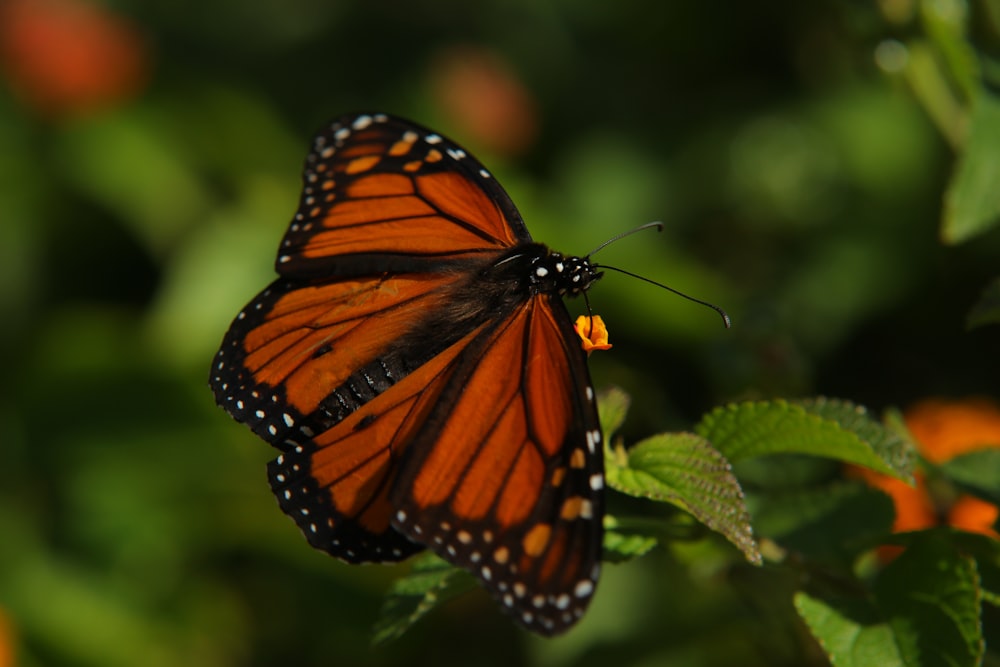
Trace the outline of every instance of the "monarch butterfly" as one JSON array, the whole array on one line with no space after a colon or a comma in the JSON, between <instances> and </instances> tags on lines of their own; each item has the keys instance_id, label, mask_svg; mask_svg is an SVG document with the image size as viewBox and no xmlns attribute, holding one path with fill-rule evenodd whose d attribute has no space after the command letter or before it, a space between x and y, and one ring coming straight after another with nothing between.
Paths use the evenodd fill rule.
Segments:
<instances>
[{"instance_id":1,"label":"monarch butterfly","mask_svg":"<svg viewBox=\"0 0 1000 667\"><path fill-rule=\"evenodd\" d=\"M585 612L599 579L603 528L603 444L585 354L561 297L581 294L603 275L585 258L564 256L534 242L509 195L480 163L455 143L416 124L384 114L355 114L336 119L317 135L305 165L300 206L281 243L275 267L280 277L237 314L214 361L209 381L218 404L282 452L268 467L269 481L283 511L294 519L312 546L350 563L399 561L425 548L472 573L508 613L529 630L549 636L569 629Z\"/></svg>"}]
</instances>

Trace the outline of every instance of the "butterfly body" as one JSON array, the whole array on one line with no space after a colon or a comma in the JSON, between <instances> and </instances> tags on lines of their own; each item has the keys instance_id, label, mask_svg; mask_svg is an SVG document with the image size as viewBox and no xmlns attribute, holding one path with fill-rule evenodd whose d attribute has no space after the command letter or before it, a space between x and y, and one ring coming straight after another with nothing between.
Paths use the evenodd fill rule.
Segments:
<instances>
[{"instance_id":1,"label":"butterfly body","mask_svg":"<svg viewBox=\"0 0 1000 667\"><path fill-rule=\"evenodd\" d=\"M599 577L603 507L603 450L586 360L561 297L585 292L601 274L584 258L563 256L532 240L513 203L484 167L451 141L411 123L382 114L360 114L340 118L319 134L307 159L300 207L281 244L276 267L281 277L239 313L222 343L210 380L216 399L229 413L282 452L267 468L273 492L313 546L349 562L393 562L426 548L470 571L523 626L545 635L566 630L583 614Z\"/></svg>"}]
</instances>

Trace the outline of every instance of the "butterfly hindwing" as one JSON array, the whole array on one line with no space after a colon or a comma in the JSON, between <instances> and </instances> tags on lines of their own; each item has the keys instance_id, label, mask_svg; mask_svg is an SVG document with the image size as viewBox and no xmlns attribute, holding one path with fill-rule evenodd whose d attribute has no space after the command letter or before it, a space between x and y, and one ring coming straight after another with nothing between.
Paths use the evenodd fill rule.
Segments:
<instances>
[{"instance_id":1,"label":"butterfly hindwing","mask_svg":"<svg viewBox=\"0 0 1000 667\"><path fill-rule=\"evenodd\" d=\"M574 341L570 319L560 299L540 295L467 347L437 406L403 456L401 472L391 499L397 510L393 524L412 539L424 543L442 557L471 571L517 621L536 632L551 634L565 630L582 616L593 592L600 570L603 506L603 451L593 394L582 350Z\"/></svg>"},{"instance_id":2,"label":"butterfly hindwing","mask_svg":"<svg viewBox=\"0 0 1000 667\"><path fill-rule=\"evenodd\" d=\"M464 347L464 341L459 341L392 385L392 390L379 393L276 459L268 468L271 485L283 510L293 518L313 546L349 562L376 562L400 560L424 548L399 534L390 524L394 510L389 498L397 473L396 464L412 440L414 431L422 424L454 371L456 358Z\"/></svg>"}]
</instances>

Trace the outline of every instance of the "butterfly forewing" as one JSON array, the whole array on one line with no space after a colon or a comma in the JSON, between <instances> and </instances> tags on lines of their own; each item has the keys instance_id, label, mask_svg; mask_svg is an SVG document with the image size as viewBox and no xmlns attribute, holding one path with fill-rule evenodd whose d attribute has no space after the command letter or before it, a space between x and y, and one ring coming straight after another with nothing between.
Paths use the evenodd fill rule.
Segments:
<instances>
[{"instance_id":1,"label":"butterfly forewing","mask_svg":"<svg viewBox=\"0 0 1000 667\"><path fill-rule=\"evenodd\" d=\"M319 133L307 158L300 206L281 244L276 266L281 278L254 299L235 319L215 360L210 382L218 403L283 453L268 466L270 482L282 509L294 519L312 545L350 562L395 561L428 547L455 564L470 570L521 625L545 635L566 630L583 614L597 582L601 552L603 465L596 411L583 352L559 294L581 292L598 274L588 274L582 287L559 276L568 264L532 240L510 198L482 165L454 143L419 126L381 113L343 116Z\"/></svg>"},{"instance_id":2,"label":"butterfly forewing","mask_svg":"<svg viewBox=\"0 0 1000 667\"><path fill-rule=\"evenodd\" d=\"M349 395L338 400L336 389L346 386L367 363L379 359L391 341L416 326L423 314L440 307L452 277L425 275L397 276L391 280L381 277L352 279L326 283L302 283L286 280L276 281L237 316L220 349L211 383L220 404L238 420L247 422L260 437L283 449L316 432L316 421L329 421L350 412L350 407L338 404L361 397ZM392 368L368 373L362 384L391 385ZM409 359L410 365L417 366L425 359ZM452 339L460 337L459 332L453 332Z\"/></svg>"},{"instance_id":3,"label":"butterfly forewing","mask_svg":"<svg viewBox=\"0 0 1000 667\"><path fill-rule=\"evenodd\" d=\"M337 120L318 135L307 158L299 209L282 243L276 269L285 276L333 276L372 271L425 270L428 263L451 262L478 257L531 239L509 196L480 163L452 142L413 124L380 114L363 114Z\"/></svg>"}]
</instances>

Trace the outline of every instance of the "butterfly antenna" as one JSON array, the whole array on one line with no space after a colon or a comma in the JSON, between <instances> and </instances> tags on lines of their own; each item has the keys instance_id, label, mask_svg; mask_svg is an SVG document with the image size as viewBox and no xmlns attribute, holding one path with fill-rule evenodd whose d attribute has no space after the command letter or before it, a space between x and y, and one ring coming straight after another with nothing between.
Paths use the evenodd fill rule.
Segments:
<instances>
[{"instance_id":1,"label":"butterfly antenna","mask_svg":"<svg viewBox=\"0 0 1000 667\"><path fill-rule=\"evenodd\" d=\"M726 328L731 328L731 319L724 309L711 303L693 297L668 286L637 274L612 266L594 264L595 268L607 269L621 273L667 290L685 299L712 309L719 313L723 319ZM602 243L584 257L589 258L597 252L609 245L621 239L641 231L651 228L656 228L658 232L663 230L663 222L653 221L642 225L612 237ZM583 292L589 313L593 317L589 302L586 298L586 292Z\"/></svg>"},{"instance_id":2,"label":"butterfly antenna","mask_svg":"<svg viewBox=\"0 0 1000 667\"><path fill-rule=\"evenodd\" d=\"M712 309L719 313L723 319L726 328L731 328L731 319L724 309L712 303L693 297L673 288L640 275L616 267L604 265L594 265L597 268L615 271L643 281L667 290L685 299Z\"/></svg>"},{"instance_id":3,"label":"butterfly antenna","mask_svg":"<svg viewBox=\"0 0 1000 667\"><path fill-rule=\"evenodd\" d=\"M655 227L658 231L662 231L663 227L663 223L658 221L654 221L639 226L635 228L617 235L605 241L593 250L584 256L588 259L597 252L609 245L623 238L644 230Z\"/></svg>"},{"instance_id":4,"label":"butterfly antenna","mask_svg":"<svg viewBox=\"0 0 1000 667\"><path fill-rule=\"evenodd\" d=\"M588 338L593 334L593 327L594 315L586 290L582 293L587 310L590 328L587 334Z\"/></svg>"}]
</instances>

